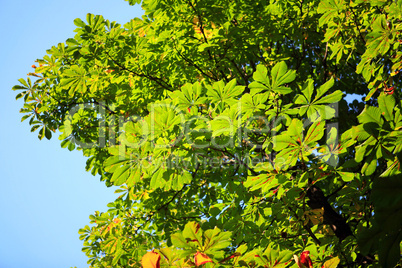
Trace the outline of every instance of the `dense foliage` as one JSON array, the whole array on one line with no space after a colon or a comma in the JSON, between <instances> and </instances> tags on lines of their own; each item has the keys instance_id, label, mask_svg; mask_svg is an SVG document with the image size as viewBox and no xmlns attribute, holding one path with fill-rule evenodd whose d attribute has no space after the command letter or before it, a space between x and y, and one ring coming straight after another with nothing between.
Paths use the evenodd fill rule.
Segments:
<instances>
[{"instance_id":1,"label":"dense foliage","mask_svg":"<svg viewBox=\"0 0 402 268\"><path fill-rule=\"evenodd\" d=\"M34 131L39 131L39 138L51 138L53 132L60 131L61 147L80 150L88 157L87 170L96 175L108 186L119 186L120 197L108 205L109 211L89 216L91 225L79 230L91 267L227 266L234 267L345 267L372 266L393 267L400 264L402 232L402 185L401 172L402 150L401 80L402 56L402 1L380 0L261 0L145 0L141 2L146 15L136 18L123 26L89 13L85 22L76 18L76 36L49 49L26 80L20 79L20 85L14 87L24 101L22 112ZM357 100L344 100L352 94L358 94ZM132 5L141 1L129 0Z\"/></svg>"}]
</instances>

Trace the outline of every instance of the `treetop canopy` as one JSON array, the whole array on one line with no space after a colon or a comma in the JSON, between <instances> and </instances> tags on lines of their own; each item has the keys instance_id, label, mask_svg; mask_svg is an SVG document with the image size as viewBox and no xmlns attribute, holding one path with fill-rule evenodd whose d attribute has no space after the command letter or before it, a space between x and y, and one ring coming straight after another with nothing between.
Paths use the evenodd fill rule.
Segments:
<instances>
[{"instance_id":1,"label":"treetop canopy","mask_svg":"<svg viewBox=\"0 0 402 268\"><path fill-rule=\"evenodd\" d=\"M164 266L187 267L204 265L210 267L345 267L372 266L393 267L400 264L402 232L401 168L402 152L401 80L402 0L348 1L344 0L266 1L191 0L187 1L155 0L133 1L128 4L141 4L146 14L141 18L135 18L123 25L109 21L99 15L88 14L86 20L75 19L76 35L52 48L33 67L34 71L13 88L24 101L21 111L40 139L49 138L58 130L62 148L81 150L88 157L86 169L109 186L119 186L120 197L108 204L109 211L90 214L90 224L79 230L90 267L157 267ZM349 103L344 99L352 94L361 96Z\"/></svg>"}]
</instances>

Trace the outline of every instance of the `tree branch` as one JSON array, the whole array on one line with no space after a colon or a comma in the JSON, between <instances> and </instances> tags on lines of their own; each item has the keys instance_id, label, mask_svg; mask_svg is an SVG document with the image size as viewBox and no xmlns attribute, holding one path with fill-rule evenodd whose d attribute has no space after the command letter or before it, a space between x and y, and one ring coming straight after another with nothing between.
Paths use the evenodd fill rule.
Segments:
<instances>
[{"instance_id":1,"label":"tree branch","mask_svg":"<svg viewBox=\"0 0 402 268\"><path fill-rule=\"evenodd\" d=\"M345 219L334 210L327 200L323 193L321 189L314 185L312 185L307 191L306 195L309 199L307 203L311 209L324 208L323 220L324 224L328 224L334 232L337 237L342 241L347 237L353 234L351 230L349 225L347 224Z\"/></svg>"},{"instance_id":2,"label":"tree branch","mask_svg":"<svg viewBox=\"0 0 402 268\"><path fill-rule=\"evenodd\" d=\"M164 81L160 78L158 77L154 77L147 74L144 74L138 73L130 69L119 63L109 54L107 50L105 50L105 52L110 59L111 60L121 69L129 72L139 77L143 77L148 79L156 83L163 88L169 91L173 91L175 90ZM163 81L163 83L159 81L159 80Z\"/></svg>"}]
</instances>

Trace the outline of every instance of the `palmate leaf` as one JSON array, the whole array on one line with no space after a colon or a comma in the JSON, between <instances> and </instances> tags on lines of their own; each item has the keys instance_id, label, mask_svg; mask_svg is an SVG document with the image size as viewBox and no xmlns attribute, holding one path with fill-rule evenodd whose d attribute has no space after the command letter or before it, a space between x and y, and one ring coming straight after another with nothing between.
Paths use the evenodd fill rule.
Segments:
<instances>
[{"instance_id":1,"label":"palmate leaf","mask_svg":"<svg viewBox=\"0 0 402 268\"><path fill-rule=\"evenodd\" d=\"M202 249L202 243L203 245L202 236L203 232L199 224L195 222L188 222L185 226L183 231L178 232L172 235L171 238L172 242L175 247L180 248L187 250L187 252L191 252L196 253L197 251Z\"/></svg>"},{"instance_id":2,"label":"palmate leaf","mask_svg":"<svg viewBox=\"0 0 402 268\"><path fill-rule=\"evenodd\" d=\"M336 63L340 63L339 62L342 58L345 48L345 44L338 42L331 47L332 53L330 57L330 59L333 59L336 55ZM334 29L335 33L339 33L339 29Z\"/></svg>"},{"instance_id":3,"label":"palmate leaf","mask_svg":"<svg viewBox=\"0 0 402 268\"><path fill-rule=\"evenodd\" d=\"M214 118L214 119L211 123L211 128L213 132L212 136L215 137L220 135L233 136L236 130L235 127L234 123L229 116L220 115L219 117Z\"/></svg>"},{"instance_id":4,"label":"palmate leaf","mask_svg":"<svg viewBox=\"0 0 402 268\"><path fill-rule=\"evenodd\" d=\"M384 54L388 51L393 40L391 37L391 32L387 24L388 24L385 15L379 15L373 24L373 31L366 36L367 42L367 50L365 54L373 58L379 54Z\"/></svg>"},{"instance_id":5,"label":"palmate leaf","mask_svg":"<svg viewBox=\"0 0 402 268\"><path fill-rule=\"evenodd\" d=\"M27 89L31 89L32 87L32 83L30 78L28 77L26 81L23 79L21 78L17 80L24 86L22 86L18 85L13 87L13 90Z\"/></svg>"},{"instance_id":6,"label":"palmate leaf","mask_svg":"<svg viewBox=\"0 0 402 268\"><path fill-rule=\"evenodd\" d=\"M171 237L173 245L177 248L183 249L186 255L187 256L195 254L195 256L199 256L199 260L204 259L208 259L212 261L208 256L213 256L212 259L222 259L225 252L221 249L224 249L231 245L232 242L231 237L231 232L222 232L219 228L209 229L203 232L199 223L193 222L188 222L185 226L183 231L175 233ZM199 255L204 254L204 256Z\"/></svg>"},{"instance_id":7,"label":"palmate leaf","mask_svg":"<svg viewBox=\"0 0 402 268\"><path fill-rule=\"evenodd\" d=\"M203 241L202 240L203 231L201 228L200 224L196 222L191 222L187 223L183 231L183 236L187 239L185 240L189 240L193 242L197 242L201 247Z\"/></svg>"},{"instance_id":8,"label":"palmate leaf","mask_svg":"<svg viewBox=\"0 0 402 268\"><path fill-rule=\"evenodd\" d=\"M68 89L68 93L70 97L74 95L76 91L77 92L81 93L85 93L87 88L86 85L86 71L82 68L76 65L74 65L69 69L65 70L63 74L63 77L60 82L61 89Z\"/></svg>"},{"instance_id":9,"label":"palmate leaf","mask_svg":"<svg viewBox=\"0 0 402 268\"><path fill-rule=\"evenodd\" d=\"M214 103L219 110L222 111L225 107L225 105L233 105L237 103L237 97L241 94L242 94L244 90L244 86L238 86L235 78L228 83L225 86L225 84L222 80L214 83L212 86L207 86L207 95L209 96L211 103Z\"/></svg>"},{"instance_id":10,"label":"palmate leaf","mask_svg":"<svg viewBox=\"0 0 402 268\"><path fill-rule=\"evenodd\" d=\"M309 161L306 157L312 153L316 149L317 141L322 138L324 133L325 123L318 118L309 128L305 136L303 134L304 130L303 123L297 119L293 119L289 126L288 130L278 136L274 137L273 142L274 146L274 150L278 152L276 156L276 162L280 165L295 165L298 159L301 158L305 161Z\"/></svg>"},{"instance_id":11,"label":"palmate leaf","mask_svg":"<svg viewBox=\"0 0 402 268\"><path fill-rule=\"evenodd\" d=\"M339 90L336 91L328 95L325 95L328 91L334 85L334 81L331 77L331 79L318 88L316 92L314 99L312 99L314 90L314 81L310 79L305 82L302 89L302 94L295 95L294 102L296 104L300 104L299 111L299 115L307 114L308 118L314 120L321 116L321 117L325 119L329 119L335 116L335 110L328 104L339 102L344 94Z\"/></svg>"},{"instance_id":12,"label":"palmate leaf","mask_svg":"<svg viewBox=\"0 0 402 268\"><path fill-rule=\"evenodd\" d=\"M274 146L275 151L280 151L286 148L290 145L292 145L296 146L297 144L301 144L301 143L303 139L303 125L302 121L297 119L293 119L290 124L286 133L284 133L280 135L275 136L273 140Z\"/></svg>"},{"instance_id":13,"label":"palmate leaf","mask_svg":"<svg viewBox=\"0 0 402 268\"><path fill-rule=\"evenodd\" d=\"M394 117L393 113L394 103L393 99L385 99L386 95L378 99L379 107L366 106L362 113L357 118L361 124L355 129L359 129L358 133L353 133L354 136L359 135L357 138L362 143L356 147L356 151L355 158L356 162L361 162L364 158L364 163L361 170L362 173L368 176L373 174L377 168L378 159L383 158L391 161L395 159L392 153L393 148L395 148L393 144L393 139L386 138L382 138L390 135L389 130L383 129L384 121L382 117L383 116L389 121L393 121ZM385 171L385 174L392 174L391 171L395 170L395 166L392 168L388 167L389 171Z\"/></svg>"},{"instance_id":14,"label":"palmate leaf","mask_svg":"<svg viewBox=\"0 0 402 268\"><path fill-rule=\"evenodd\" d=\"M164 258L161 259L166 260L167 264L170 266L174 265L175 263L177 268L177 264L176 262L180 260L178 252L180 252L181 251L176 248L172 247L166 247L159 250L159 254L161 254Z\"/></svg>"},{"instance_id":15,"label":"palmate leaf","mask_svg":"<svg viewBox=\"0 0 402 268\"><path fill-rule=\"evenodd\" d=\"M39 130L38 137L41 141L45 136L49 141L51 139L52 135L51 130L45 126L43 127Z\"/></svg>"},{"instance_id":16,"label":"palmate leaf","mask_svg":"<svg viewBox=\"0 0 402 268\"><path fill-rule=\"evenodd\" d=\"M144 160L142 160L137 156L127 153L120 152L118 145L117 147L110 147L108 152L113 155L106 159L103 165L106 172L112 173L111 181L117 186L124 184L126 184L131 187L136 183L140 181L141 177L148 172L147 168L151 168L150 164Z\"/></svg>"},{"instance_id":17,"label":"palmate leaf","mask_svg":"<svg viewBox=\"0 0 402 268\"><path fill-rule=\"evenodd\" d=\"M226 252L222 250L228 248L232 243L232 238L231 240L232 233L228 231L223 232L219 228L215 227L214 229L210 229L205 231L204 233L204 237L203 252L212 258L216 260L220 260L224 258Z\"/></svg>"},{"instance_id":18,"label":"palmate leaf","mask_svg":"<svg viewBox=\"0 0 402 268\"><path fill-rule=\"evenodd\" d=\"M154 164L149 166L149 170L153 170L149 173L153 175L151 175L150 188L155 189L161 188L167 191L171 189L176 190L182 189L183 185L188 183L191 181L192 177L191 173L187 170L182 167L179 162L173 162L172 159L165 159L162 155L161 157L155 158L153 162Z\"/></svg>"},{"instance_id":19,"label":"palmate leaf","mask_svg":"<svg viewBox=\"0 0 402 268\"><path fill-rule=\"evenodd\" d=\"M213 131L212 136L215 137L220 135L233 136L235 135L238 128L240 127L239 124L238 116L240 112L239 107L235 105L234 105L229 108L226 108L220 115L216 117L210 122L211 130Z\"/></svg>"},{"instance_id":20,"label":"palmate leaf","mask_svg":"<svg viewBox=\"0 0 402 268\"><path fill-rule=\"evenodd\" d=\"M338 17L338 14L341 14L343 9L344 0L324 0L326 1L321 1L319 5L318 6L317 12L323 14L320 18L319 21L319 26L322 26L337 17Z\"/></svg>"},{"instance_id":21,"label":"palmate leaf","mask_svg":"<svg viewBox=\"0 0 402 268\"><path fill-rule=\"evenodd\" d=\"M302 150L303 132L303 123L297 119L293 119L291 122L287 131L279 135L274 137L273 142L274 146L273 149L278 152L275 160L276 164L277 169L280 166L291 165L291 166L295 165L297 161Z\"/></svg>"},{"instance_id":22,"label":"palmate leaf","mask_svg":"<svg viewBox=\"0 0 402 268\"><path fill-rule=\"evenodd\" d=\"M131 165L127 164L124 165L116 169L113 174L111 180L115 186L119 186L124 183L125 183L130 174Z\"/></svg>"},{"instance_id":23,"label":"palmate leaf","mask_svg":"<svg viewBox=\"0 0 402 268\"><path fill-rule=\"evenodd\" d=\"M269 247L263 252L262 256L265 260L265 265L269 265L267 266L270 267L274 266L279 268L280 267L284 267L292 260L293 254L290 250L285 250L279 251L281 250L276 250L270 247Z\"/></svg>"},{"instance_id":24,"label":"palmate leaf","mask_svg":"<svg viewBox=\"0 0 402 268\"><path fill-rule=\"evenodd\" d=\"M170 96L174 101L174 103L179 106L177 107L184 108L190 108L193 106L197 106L205 103L206 99L205 97L201 97L205 94L201 85L199 82L197 82L193 84L188 83L183 86L180 90L177 90L171 93Z\"/></svg>"},{"instance_id":25,"label":"palmate leaf","mask_svg":"<svg viewBox=\"0 0 402 268\"><path fill-rule=\"evenodd\" d=\"M309 105L312 101L312 97L314 90L314 82L311 78L304 83L302 90L302 95L300 94L296 95L294 102L296 104L300 104Z\"/></svg>"},{"instance_id":26,"label":"palmate leaf","mask_svg":"<svg viewBox=\"0 0 402 268\"><path fill-rule=\"evenodd\" d=\"M150 108L151 112L145 119L148 125L147 129L149 132L144 134L148 135L149 133L151 136L151 140L159 139L157 137L163 136L167 137L175 128L177 126L183 127L185 120L182 111L170 102L158 102L152 104Z\"/></svg>"},{"instance_id":27,"label":"palmate leaf","mask_svg":"<svg viewBox=\"0 0 402 268\"><path fill-rule=\"evenodd\" d=\"M183 235L182 232L179 232L172 235L171 236L171 240L174 246L178 248L184 248L189 249L187 248L192 248L194 253L195 253L197 249L197 245L196 241L187 240Z\"/></svg>"},{"instance_id":28,"label":"palmate leaf","mask_svg":"<svg viewBox=\"0 0 402 268\"><path fill-rule=\"evenodd\" d=\"M241 99L241 111L246 117L250 117L254 115L254 114L263 110L266 106L264 103L266 102L268 98L268 94L257 94L253 96L251 94L247 93L247 94L243 95Z\"/></svg>"},{"instance_id":29,"label":"palmate leaf","mask_svg":"<svg viewBox=\"0 0 402 268\"><path fill-rule=\"evenodd\" d=\"M291 89L287 87L283 87L282 85L292 82L296 77L296 72L293 70L288 71L288 70L287 66L285 62L279 62L272 68L271 72L272 82L271 87L272 91L277 92L275 93L287 94L292 92L292 89Z\"/></svg>"},{"instance_id":30,"label":"palmate leaf","mask_svg":"<svg viewBox=\"0 0 402 268\"><path fill-rule=\"evenodd\" d=\"M127 158L122 157L119 155L113 155L115 156L110 156L104 163L104 167L106 172L113 173L117 170L120 166L129 161Z\"/></svg>"},{"instance_id":31,"label":"palmate leaf","mask_svg":"<svg viewBox=\"0 0 402 268\"><path fill-rule=\"evenodd\" d=\"M253 73L253 77L254 81L253 82L249 84L250 92L251 95L254 95L264 90L269 90L271 85L270 80L268 76L268 71L266 67L262 65L258 65L255 72Z\"/></svg>"},{"instance_id":32,"label":"palmate leaf","mask_svg":"<svg viewBox=\"0 0 402 268\"><path fill-rule=\"evenodd\" d=\"M269 267L274 267L276 268L285 267L292 261L293 253L288 250L284 250L274 249L270 246L263 252L258 249L250 251L244 255L239 258L239 261L244 262L250 264L257 264L258 266Z\"/></svg>"},{"instance_id":33,"label":"palmate leaf","mask_svg":"<svg viewBox=\"0 0 402 268\"><path fill-rule=\"evenodd\" d=\"M91 27L93 31L100 30L104 27L105 23L103 16L99 15L95 15L88 13L87 14L86 19L88 23L87 25Z\"/></svg>"},{"instance_id":34,"label":"palmate leaf","mask_svg":"<svg viewBox=\"0 0 402 268\"><path fill-rule=\"evenodd\" d=\"M328 92L329 89L333 87L334 83L334 79L332 78L318 88L316 95L313 101L314 104L325 104L332 103L336 102L340 100L343 94L340 90L336 91L329 95L324 96L324 94Z\"/></svg>"},{"instance_id":35,"label":"palmate leaf","mask_svg":"<svg viewBox=\"0 0 402 268\"><path fill-rule=\"evenodd\" d=\"M250 94L253 95L262 91L272 91L276 93L285 94L291 93L292 89L287 87L281 86L291 82L295 79L296 75L295 71L293 70L288 71L287 66L285 62L278 62L272 69L270 74L271 76L271 80L268 76L268 72L266 67L262 65L258 65L255 73L254 71L253 77L254 81L249 84Z\"/></svg>"},{"instance_id":36,"label":"palmate leaf","mask_svg":"<svg viewBox=\"0 0 402 268\"><path fill-rule=\"evenodd\" d=\"M346 152L346 147L348 147L348 143L338 144L338 131L336 127L332 127L328 133L328 128L327 130L326 141L326 145L321 146L321 148L319 151L322 156L324 161L329 161L329 159L331 159L335 161L340 153Z\"/></svg>"}]
</instances>

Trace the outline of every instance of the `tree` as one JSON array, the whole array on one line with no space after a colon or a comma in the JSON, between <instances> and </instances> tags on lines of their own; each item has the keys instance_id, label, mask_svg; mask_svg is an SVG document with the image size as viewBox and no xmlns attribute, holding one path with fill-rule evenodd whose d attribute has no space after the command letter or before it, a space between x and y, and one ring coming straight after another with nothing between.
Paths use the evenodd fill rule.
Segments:
<instances>
[{"instance_id":1,"label":"tree","mask_svg":"<svg viewBox=\"0 0 402 268\"><path fill-rule=\"evenodd\" d=\"M376 266L393 267L399 263L402 234L401 166L402 154L401 75L402 1L289 0L285 1L171 0L143 0L142 4L145 14L142 19L135 18L123 26L88 13L86 22L76 18L76 36L48 50L28 78L13 88L24 101L22 112L34 131L38 130L40 139L52 137L52 132L60 130L61 147L80 150L88 157L86 170L99 175L106 186L117 185L121 196L109 204L110 210L89 216L91 225L79 230L91 267L127 267L192 266L337 267ZM351 94L359 94L350 104L344 99ZM129 0L132 5L141 1Z\"/></svg>"}]
</instances>

